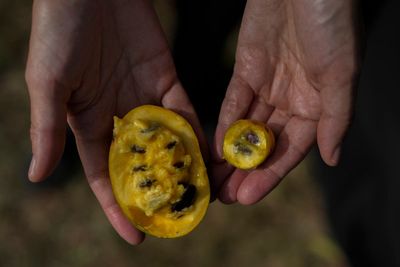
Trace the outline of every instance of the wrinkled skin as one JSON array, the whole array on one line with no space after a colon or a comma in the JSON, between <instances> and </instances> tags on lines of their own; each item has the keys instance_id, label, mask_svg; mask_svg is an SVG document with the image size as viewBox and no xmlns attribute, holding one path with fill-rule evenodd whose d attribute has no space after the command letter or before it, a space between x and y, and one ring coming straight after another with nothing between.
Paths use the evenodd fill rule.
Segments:
<instances>
[{"instance_id":1,"label":"wrinkled skin","mask_svg":"<svg viewBox=\"0 0 400 267\"><path fill-rule=\"evenodd\" d=\"M234 72L221 108L215 138L214 167L213 171L214 183L219 190L219 199L226 204L238 201L243 204L254 204L270 192L290 170L294 168L305 156L316 140L323 160L332 167L338 163L340 155L340 145L351 120L355 80L358 69L356 10L354 1L344 0L248 0L239 34ZM268 160L256 169L249 172L234 169L222 160L222 146L224 133L230 124L241 118L249 118L264 122L273 130L277 137L275 152Z\"/></svg>"},{"instance_id":2,"label":"wrinkled skin","mask_svg":"<svg viewBox=\"0 0 400 267\"><path fill-rule=\"evenodd\" d=\"M35 0L33 10L33 21L26 75L31 103L31 136L33 155L29 175L30 180L35 182L45 179L54 169L62 154L65 141L66 122L68 122L75 136L78 149L87 179L110 222L123 239L132 244L138 244L144 239L143 234L134 228L123 215L113 196L108 173L108 154L113 124L113 115L123 116L131 109L142 104L157 104L173 110L186 117L194 127L200 139L203 149L206 147L196 115L177 77L171 55L157 18L149 2L144 0L123 1L57 0Z\"/></svg>"}]
</instances>

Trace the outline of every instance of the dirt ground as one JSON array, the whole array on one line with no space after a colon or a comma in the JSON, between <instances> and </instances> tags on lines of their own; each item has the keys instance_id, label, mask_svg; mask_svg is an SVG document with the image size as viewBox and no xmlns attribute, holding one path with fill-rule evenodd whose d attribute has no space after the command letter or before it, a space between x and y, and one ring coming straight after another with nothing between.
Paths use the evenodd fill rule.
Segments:
<instances>
[{"instance_id":1,"label":"dirt ground","mask_svg":"<svg viewBox=\"0 0 400 267\"><path fill-rule=\"evenodd\" d=\"M1 175L0 184L0 265L5 267L36 266L99 266L193 266L256 266L332 267L347 266L344 256L331 237L325 216L321 194L312 176L312 167L309 158L287 176L278 188L260 203L249 207L238 205L227 206L216 202L211 204L204 220L194 232L182 238L171 240L158 239L150 237L140 246L132 247L119 238L106 219L87 184L80 167L73 170L58 171L69 176L61 182L50 184L29 184L26 175L31 154L29 136L29 101L24 78L24 66L26 58L29 35L31 1L12 1L0 0L0 171ZM159 4L161 17L168 19ZM164 21L165 27L171 27L171 23Z\"/></svg>"}]
</instances>

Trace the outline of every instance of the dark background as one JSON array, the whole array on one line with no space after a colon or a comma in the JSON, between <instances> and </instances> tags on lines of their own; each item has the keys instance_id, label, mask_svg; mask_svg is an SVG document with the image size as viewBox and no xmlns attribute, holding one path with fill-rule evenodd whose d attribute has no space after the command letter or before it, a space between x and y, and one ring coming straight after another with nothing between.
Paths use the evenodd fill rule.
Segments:
<instances>
[{"instance_id":1,"label":"dark background","mask_svg":"<svg viewBox=\"0 0 400 267\"><path fill-rule=\"evenodd\" d=\"M398 140L400 136L400 88L399 84L400 70L399 66L400 58L400 2L392 0L386 1L361 1L365 28L363 39L363 62L360 78L353 125L345 141L342 162L338 168L328 168L319 162L316 163L317 176L321 182L323 194L326 200L329 217L334 232L340 243L345 249L353 266L400 266L400 175L399 171L400 161L400 146Z\"/></svg>"}]
</instances>

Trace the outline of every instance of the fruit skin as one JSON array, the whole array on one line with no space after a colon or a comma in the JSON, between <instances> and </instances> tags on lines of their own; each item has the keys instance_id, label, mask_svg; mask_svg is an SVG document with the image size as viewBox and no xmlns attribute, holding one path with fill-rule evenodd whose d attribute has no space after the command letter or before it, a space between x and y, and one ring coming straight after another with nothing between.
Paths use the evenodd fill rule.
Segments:
<instances>
[{"instance_id":1,"label":"fruit skin","mask_svg":"<svg viewBox=\"0 0 400 267\"><path fill-rule=\"evenodd\" d=\"M111 182L114 194L119 205L124 213L134 226L145 233L158 237L165 238L173 238L185 235L192 231L200 222L204 216L208 207L210 196L209 182L205 165L202 157L197 138L190 124L182 117L172 111L157 106L147 105L143 105L132 110L121 119L114 117L114 124L113 141L110 148L109 161L109 169ZM140 146L135 146L131 148L127 145L132 138L134 139L136 132L132 131L132 125L137 121L150 124L155 123L168 130L172 135L180 138L179 140L188 154L191 158L190 165L185 182L187 188L191 188L195 187L195 198L190 207L178 213L172 212L170 207L166 206L150 212L151 214L146 215L145 211L134 204L142 200L140 194L133 194L133 191L138 190L132 182L132 165L134 165L135 157L140 157L145 154ZM157 177L164 182L173 178L166 172L159 172ZM170 149L175 145L170 142L159 150ZM153 157L157 157L164 152L145 156L151 161ZM152 181L147 181L140 185L144 188L151 185ZM175 193L184 190L184 186L178 185ZM139 166L133 169L141 171L146 168Z\"/></svg>"},{"instance_id":2,"label":"fruit skin","mask_svg":"<svg viewBox=\"0 0 400 267\"><path fill-rule=\"evenodd\" d=\"M255 168L263 162L270 155L274 148L275 144L275 139L272 130L262 123L251 120L238 120L229 127L224 136L223 149L223 157L232 165L240 169L246 170Z\"/></svg>"}]
</instances>

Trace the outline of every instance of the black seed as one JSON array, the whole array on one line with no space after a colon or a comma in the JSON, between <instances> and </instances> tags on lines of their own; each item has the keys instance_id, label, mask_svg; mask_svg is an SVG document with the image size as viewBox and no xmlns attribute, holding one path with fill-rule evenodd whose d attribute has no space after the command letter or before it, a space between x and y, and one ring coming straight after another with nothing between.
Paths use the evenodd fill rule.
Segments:
<instances>
[{"instance_id":1,"label":"black seed","mask_svg":"<svg viewBox=\"0 0 400 267\"><path fill-rule=\"evenodd\" d=\"M145 129L143 129L139 132L143 133L147 133L152 132L158 129L161 126L157 123L151 123L149 127Z\"/></svg>"},{"instance_id":2,"label":"black seed","mask_svg":"<svg viewBox=\"0 0 400 267\"><path fill-rule=\"evenodd\" d=\"M175 148L175 146L177 143L177 141L171 141L173 142L169 142L166 147L168 149L172 149L174 146Z\"/></svg>"},{"instance_id":3,"label":"black seed","mask_svg":"<svg viewBox=\"0 0 400 267\"><path fill-rule=\"evenodd\" d=\"M133 145L131 149L132 152L135 153L144 154L146 152L145 148L141 147L137 145Z\"/></svg>"},{"instance_id":4,"label":"black seed","mask_svg":"<svg viewBox=\"0 0 400 267\"><path fill-rule=\"evenodd\" d=\"M142 188L151 187L156 180L154 179L146 178L139 183L139 187Z\"/></svg>"},{"instance_id":5,"label":"black seed","mask_svg":"<svg viewBox=\"0 0 400 267\"><path fill-rule=\"evenodd\" d=\"M184 162L180 161L177 162L173 164L174 167L179 169L184 167Z\"/></svg>"},{"instance_id":6,"label":"black seed","mask_svg":"<svg viewBox=\"0 0 400 267\"><path fill-rule=\"evenodd\" d=\"M143 164L144 165L139 165L134 167L133 170L135 172L142 171L146 171L148 169L147 165Z\"/></svg>"},{"instance_id":7,"label":"black seed","mask_svg":"<svg viewBox=\"0 0 400 267\"><path fill-rule=\"evenodd\" d=\"M235 143L234 146L234 153L240 153L246 155L250 155L252 154L252 150L248 147L245 145L241 143Z\"/></svg>"},{"instance_id":8,"label":"black seed","mask_svg":"<svg viewBox=\"0 0 400 267\"><path fill-rule=\"evenodd\" d=\"M172 203L171 209L173 212L177 212L181 211L185 208L190 207L194 202L196 194L196 188L194 185L190 184L186 185L187 184L182 183L184 186L186 190L184 192L180 200L177 202L173 204Z\"/></svg>"},{"instance_id":9,"label":"black seed","mask_svg":"<svg viewBox=\"0 0 400 267\"><path fill-rule=\"evenodd\" d=\"M247 141L251 143L252 144L256 145L259 144L260 141L258 135L252 131L251 131L247 133L246 136Z\"/></svg>"}]
</instances>

